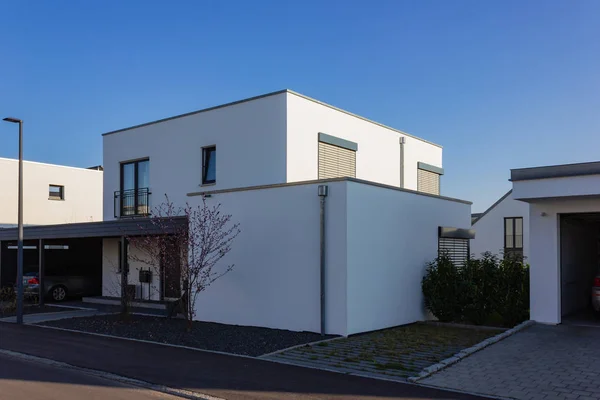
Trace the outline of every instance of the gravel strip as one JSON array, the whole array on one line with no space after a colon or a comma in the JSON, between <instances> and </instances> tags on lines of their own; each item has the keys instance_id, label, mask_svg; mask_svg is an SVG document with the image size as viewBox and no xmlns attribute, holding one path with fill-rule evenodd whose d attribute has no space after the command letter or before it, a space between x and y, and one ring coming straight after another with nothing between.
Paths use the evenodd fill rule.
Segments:
<instances>
[{"instance_id":1,"label":"gravel strip","mask_svg":"<svg viewBox=\"0 0 600 400\"><path fill-rule=\"evenodd\" d=\"M41 323L43 325L82 331L158 342L250 356L258 356L289 347L334 337L310 332L297 332L285 330L243 326L229 325L215 323L194 321L191 332L186 331L187 321L180 319L170 319L162 317L131 315L125 320L119 315L104 315L98 316L65 319Z\"/></svg>"}]
</instances>

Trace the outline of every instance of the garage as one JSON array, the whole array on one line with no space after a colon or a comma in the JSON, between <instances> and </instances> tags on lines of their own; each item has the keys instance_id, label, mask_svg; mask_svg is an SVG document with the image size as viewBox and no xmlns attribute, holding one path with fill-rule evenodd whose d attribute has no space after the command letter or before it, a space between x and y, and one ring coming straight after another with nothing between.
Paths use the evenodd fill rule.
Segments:
<instances>
[{"instance_id":1,"label":"garage","mask_svg":"<svg viewBox=\"0 0 600 400\"><path fill-rule=\"evenodd\" d=\"M600 326L600 322L591 311L592 299L600 300L600 296L592 296L596 273L600 265L600 161L587 163L572 164L516 169L511 170L511 179L513 187L513 199L529 203L529 232L530 248L528 261L530 265L530 319L541 323L554 324L568 323Z\"/></svg>"},{"instance_id":2,"label":"garage","mask_svg":"<svg viewBox=\"0 0 600 400\"><path fill-rule=\"evenodd\" d=\"M580 213L576 214L560 214L560 241L561 315L563 323L592 322L596 319L592 305L592 292L596 276L600 274L600 213Z\"/></svg>"}]
</instances>

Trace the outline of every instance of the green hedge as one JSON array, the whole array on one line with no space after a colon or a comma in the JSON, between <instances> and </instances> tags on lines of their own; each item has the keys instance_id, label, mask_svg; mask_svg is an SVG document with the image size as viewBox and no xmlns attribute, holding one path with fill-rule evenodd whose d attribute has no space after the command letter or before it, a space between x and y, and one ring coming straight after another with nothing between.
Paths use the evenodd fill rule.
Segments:
<instances>
[{"instance_id":1,"label":"green hedge","mask_svg":"<svg viewBox=\"0 0 600 400\"><path fill-rule=\"evenodd\" d=\"M500 259L490 253L485 253L478 259L472 258L461 266L455 266L446 254L441 255L427 265L426 273L422 281L422 288L425 299L425 306L435 317L444 322L457 322L481 325L499 325L511 327L529 318L529 266L523 262L522 258L514 257L507 257Z\"/></svg>"}]
</instances>

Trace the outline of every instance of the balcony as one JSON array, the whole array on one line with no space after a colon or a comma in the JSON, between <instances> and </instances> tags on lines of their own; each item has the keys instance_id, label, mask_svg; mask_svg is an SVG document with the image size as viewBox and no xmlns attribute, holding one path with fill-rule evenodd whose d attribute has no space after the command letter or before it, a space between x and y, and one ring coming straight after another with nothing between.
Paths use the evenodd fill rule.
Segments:
<instances>
[{"instance_id":1,"label":"balcony","mask_svg":"<svg viewBox=\"0 0 600 400\"><path fill-rule=\"evenodd\" d=\"M137 189L133 189L114 192L114 218L137 217L149 216L150 212L150 204L149 199L151 193L148 188L141 188Z\"/></svg>"}]
</instances>

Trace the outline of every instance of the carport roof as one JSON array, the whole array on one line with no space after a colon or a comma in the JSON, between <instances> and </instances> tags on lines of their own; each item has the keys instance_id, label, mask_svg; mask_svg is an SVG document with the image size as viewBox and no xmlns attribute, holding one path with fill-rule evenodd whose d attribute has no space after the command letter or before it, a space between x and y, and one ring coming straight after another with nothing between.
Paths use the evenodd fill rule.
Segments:
<instances>
[{"instance_id":1,"label":"carport roof","mask_svg":"<svg viewBox=\"0 0 600 400\"><path fill-rule=\"evenodd\" d=\"M24 240L39 239L54 239L81 238L104 237L134 236L143 232L144 234L151 233L161 234L173 232L179 227L185 226L186 222L186 217L178 217L172 218L172 225L166 224L172 229L166 232L157 230L149 218L135 218L96 222L31 226L24 227ZM17 239L18 232L17 228L0 229L0 241L15 240Z\"/></svg>"},{"instance_id":2,"label":"carport roof","mask_svg":"<svg viewBox=\"0 0 600 400\"><path fill-rule=\"evenodd\" d=\"M511 181L518 181L542 179L568 177L590 175L600 175L600 161L591 162L572 164L568 164L538 167L515 169L511 169Z\"/></svg>"}]
</instances>

